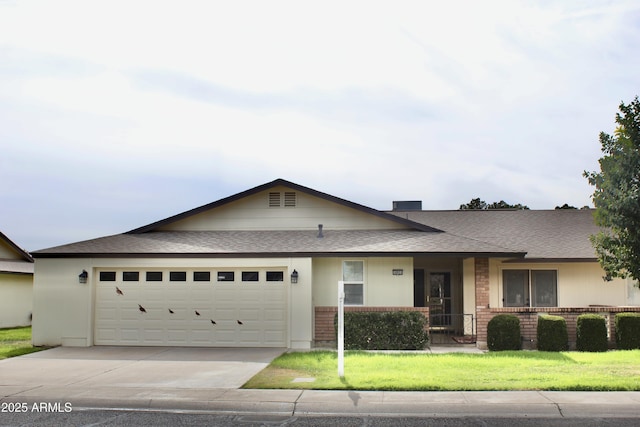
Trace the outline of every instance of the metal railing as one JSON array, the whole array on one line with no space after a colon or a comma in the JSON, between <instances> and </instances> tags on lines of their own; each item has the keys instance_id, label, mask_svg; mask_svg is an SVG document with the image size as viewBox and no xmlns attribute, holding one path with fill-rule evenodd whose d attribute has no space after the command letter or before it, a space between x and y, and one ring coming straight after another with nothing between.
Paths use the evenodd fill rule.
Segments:
<instances>
[{"instance_id":1,"label":"metal railing","mask_svg":"<svg viewBox=\"0 0 640 427\"><path fill-rule=\"evenodd\" d=\"M462 344L470 344L475 343L476 337L475 320L473 314L430 314L429 319L430 344L445 344L449 345Z\"/></svg>"}]
</instances>

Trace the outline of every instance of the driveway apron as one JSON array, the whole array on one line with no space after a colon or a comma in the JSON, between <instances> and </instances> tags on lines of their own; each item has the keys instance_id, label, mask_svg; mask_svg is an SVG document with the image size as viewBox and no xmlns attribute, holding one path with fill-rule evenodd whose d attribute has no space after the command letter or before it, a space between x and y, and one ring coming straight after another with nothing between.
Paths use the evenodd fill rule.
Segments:
<instances>
[{"instance_id":1,"label":"driveway apron","mask_svg":"<svg viewBox=\"0 0 640 427\"><path fill-rule=\"evenodd\" d=\"M274 358L283 353L286 349L260 348L184 348L162 347L100 347L81 348L59 347L23 356L0 361L0 396L5 397L30 390L45 388L80 388L88 391L105 387L125 389L129 388L146 389L182 388L187 389L236 389L269 364Z\"/></svg>"}]
</instances>

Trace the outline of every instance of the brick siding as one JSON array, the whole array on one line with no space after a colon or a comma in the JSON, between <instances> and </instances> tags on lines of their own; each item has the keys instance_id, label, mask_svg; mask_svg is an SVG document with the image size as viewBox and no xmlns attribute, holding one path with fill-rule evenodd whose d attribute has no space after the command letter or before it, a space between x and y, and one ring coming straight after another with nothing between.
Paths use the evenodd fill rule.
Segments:
<instances>
[{"instance_id":1,"label":"brick siding","mask_svg":"<svg viewBox=\"0 0 640 427\"><path fill-rule=\"evenodd\" d=\"M492 316L486 314L489 307L490 295L489 264L489 258L475 258L475 280L476 314L476 325L477 343L479 347L486 346L487 337L486 334L486 328L488 323Z\"/></svg>"}]
</instances>

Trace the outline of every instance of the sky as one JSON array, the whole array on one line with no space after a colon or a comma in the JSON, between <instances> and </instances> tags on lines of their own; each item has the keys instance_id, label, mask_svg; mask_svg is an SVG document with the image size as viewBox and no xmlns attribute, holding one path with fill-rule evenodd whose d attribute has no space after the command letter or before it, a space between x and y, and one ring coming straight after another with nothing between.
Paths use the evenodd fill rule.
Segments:
<instances>
[{"instance_id":1,"label":"sky","mask_svg":"<svg viewBox=\"0 0 640 427\"><path fill-rule=\"evenodd\" d=\"M478 196L489 203L501 200L549 210L565 203L578 207L590 205L593 190L581 174L599 169L599 132L613 133L618 106L640 94L640 2L635 0L491 1L214 1L38 1L0 0L0 230L18 245L30 251L82 240L121 233L280 178L376 209L391 210L393 200L423 200L423 209L454 209Z\"/></svg>"}]
</instances>

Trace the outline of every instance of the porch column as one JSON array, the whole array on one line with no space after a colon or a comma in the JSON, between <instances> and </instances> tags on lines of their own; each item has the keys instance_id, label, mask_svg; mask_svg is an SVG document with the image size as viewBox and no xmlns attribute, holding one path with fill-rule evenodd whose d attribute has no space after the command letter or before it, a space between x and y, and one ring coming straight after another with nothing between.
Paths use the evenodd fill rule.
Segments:
<instances>
[{"instance_id":1,"label":"porch column","mask_svg":"<svg viewBox=\"0 0 640 427\"><path fill-rule=\"evenodd\" d=\"M490 292L489 269L489 258L475 258L474 266L475 268L475 285L476 307L476 330L477 336L476 340L478 348L487 348L487 325L491 317L489 310Z\"/></svg>"}]
</instances>

